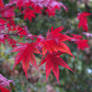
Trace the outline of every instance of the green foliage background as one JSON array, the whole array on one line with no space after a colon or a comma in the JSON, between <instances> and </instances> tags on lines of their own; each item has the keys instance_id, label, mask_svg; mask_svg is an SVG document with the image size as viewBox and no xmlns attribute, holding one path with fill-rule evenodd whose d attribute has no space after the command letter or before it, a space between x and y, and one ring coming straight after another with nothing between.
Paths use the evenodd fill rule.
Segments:
<instances>
[{"instance_id":1,"label":"green foliage background","mask_svg":"<svg viewBox=\"0 0 92 92\"><path fill-rule=\"evenodd\" d=\"M69 46L71 50L75 57L75 59L68 55L61 56L69 65L74 71L73 73L68 70L61 67L60 68L60 85L58 84L57 83L53 73L50 76L48 81L46 81L45 74L45 66L40 67L40 73L31 66L30 67L29 72L28 70L29 79L27 80L22 69L21 64L17 66L15 70L12 70L12 69L14 62L14 57L13 53L10 53L11 48L8 47L3 45L0 46L0 73L2 74L9 79L10 79L14 80L15 84L16 85L11 86L13 90L12 92L92 92L92 38L88 37L90 48L83 51L79 51L76 47L75 45ZM21 18L16 18L15 21L20 24L23 23L26 25L28 25L28 27L31 33L38 35L39 34L46 35L47 30L51 28L51 26L55 26L53 27L56 28L62 25L63 26L65 27L64 31L68 30L72 33L77 33L77 31L80 35L82 33L82 29L79 30L77 27L78 22L76 18L78 12L88 11L83 3L79 4L76 4L79 2L76 0L73 1L75 2L70 2L73 0L62 0L67 7L69 8L69 12L65 12L62 8L61 11L57 11L57 13L55 17L49 17L46 15L39 15L35 20L34 18L32 23L31 24L28 20L27 22L25 21ZM89 29L89 33L92 33L92 17L89 17L88 19ZM92 2L91 0L89 4L90 8L90 12L92 12ZM26 39L24 38L20 39L16 38L17 39L20 41L24 41ZM37 55L37 61L39 64L40 59L39 55L38 57ZM16 14L17 12L19 10L16 10Z\"/></svg>"}]
</instances>

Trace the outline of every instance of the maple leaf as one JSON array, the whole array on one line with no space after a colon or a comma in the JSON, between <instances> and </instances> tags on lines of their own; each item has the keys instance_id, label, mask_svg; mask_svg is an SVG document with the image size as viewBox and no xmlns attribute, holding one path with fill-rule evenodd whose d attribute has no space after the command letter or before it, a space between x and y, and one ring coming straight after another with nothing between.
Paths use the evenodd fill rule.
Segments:
<instances>
[{"instance_id":1,"label":"maple leaf","mask_svg":"<svg viewBox=\"0 0 92 92\"><path fill-rule=\"evenodd\" d=\"M5 88L1 86L0 87L0 92L10 92L9 89Z\"/></svg>"},{"instance_id":2,"label":"maple leaf","mask_svg":"<svg viewBox=\"0 0 92 92\"><path fill-rule=\"evenodd\" d=\"M92 37L92 33L84 32L82 33L87 37Z\"/></svg>"},{"instance_id":3,"label":"maple leaf","mask_svg":"<svg viewBox=\"0 0 92 92\"><path fill-rule=\"evenodd\" d=\"M54 29L52 25L51 30L51 32L48 30L46 38L49 39L55 39L57 42L57 40L60 41L65 41L71 39L70 37L64 34L60 33L64 28L65 27L61 26L57 28Z\"/></svg>"},{"instance_id":4,"label":"maple leaf","mask_svg":"<svg viewBox=\"0 0 92 92\"><path fill-rule=\"evenodd\" d=\"M62 42L58 43L54 40L47 40L39 43L42 45L42 53L44 56L47 52L51 53L60 51L64 53L66 53L72 56L73 56L69 48L66 44Z\"/></svg>"},{"instance_id":5,"label":"maple leaf","mask_svg":"<svg viewBox=\"0 0 92 92\"><path fill-rule=\"evenodd\" d=\"M73 36L71 40L75 40L73 39L78 40L79 40L83 38L81 35L74 34L70 34Z\"/></svg>"},{"instance_id":6,"label":"maple leaf","mask_svg":"<svg viewBox=\"0 0 92 92\"><path fill-rule=\"evenodd\" d=\"M5 43L6 38L7 40L7 35L3 34L0 34L0 46L2 42L4 45Z\"/></svg>"},{"instance_id":7,"label":"maple leaf","mask_svg":"<svg viewBox=\"0 0 92 92\"><path fill-rule=\"evenodd\" d=\"M18 6L21 11L21 7L22 8L24 4L23 0L17 0L16 4L17 8Z\"/></svg>"},{"instance_id":8,"label":"maple leaf","mask_svg":"<svg viewBox=\"0 0 92 92\"><path fill-rule=\"evenodd\" d=\"M10 19L14 17L15 15L14 9L16 8L12 7L9 9L3 10L3 12L1 12L2 17L10 18ZM5 8L8 8L6 5Z\"/></svg>"},{"instance_id":9,"label":"maple leaf","mask_svg":"<svg viewBox=\"0 0 92 92\"><path fill-rule=\"evenodd\" d=\"M0 7L4 7L4 5L3 0L0 0Z\"/></svg>"},{"instance_id":10,"label":"maple leaf","mask_svg":"<svg viewBox=\"0 0 92 92\"><path fill-rule=\"evenodd\" d=\"M0 32L5 29L5 27L6 21L5 20L0 18Z\"/></svg>"},{"instance_id":11,"label":"maple leaf","mask_svg":"<svg viewBox=\"0 0 92 92\"><path fill-rule=\"evenodd\" d=\"M36 17L35 12L35 11L29 8L26 8L24 11L24 19L29 19L31 22L33 17L34 19Z\"/></svg>"},{"instance_id":12,"label":"maple leaf","mask_svg":"<svg viewBox=\"0 0 92 92\"><path fill-rule=\"evenodd\" d=\"M35 13L40 14L42 13L41 10L44 9L38 6L34 6L33 8L35 12Z\"/></svg>"},{"instance_id":13,"label":"maple leaf","mask_svg":"<svg viewBox=\"0 0 92 92\"><path fill-rule=\"evenodd\" d=\"M88 40L83 39L85 40L80 40L75 42L77 45L78 49L84 50L85 48L89 48L88 41Z\"/></svg>"},{"instance_id":14,"label":"maple leaf","mask_svg":"<svg viewBox=\"0 0 92 92\"><path fill-rule=\"evenodd\" d=\"M21 36L19 37L22 37L28 35L28 31L25 25L24 28L20 27L21 26L16 26L17 34Z\"/></svg>"},{"instance_id":15,"label":"maple leaf","mask_svg":"<svg viewBox=\"0 0 92 92\"><path fill-rule=\"evenodd\" d=\"M72 70L65 62L60 56L61 55L49 54L44 58L46 59L43 59L40 65L44 64L45 63L47 64L45 65L46 71L46 80L47 80L50 74L51 70L52 70L58 82L59 82L59 66L61 66L70 70L71 72ZM56 54L57 54L57 53L56 52Z\"/></svg>"},{"instance_id":16,"label":"maple leaf","mask_svg":"<svg viewBox=\"0 0 92 92\"><path fill-rule=\"evenodd\" d=\"M16 40L15 40L11 38L10 37L9 35L1 34L0 35L0 45L1 43L5 44L5 42L8 42L9 46L14 47L16 47Z\"/></svg>"},{"instance_id":17,"label":"maple leaf","mask_svg":"<svg viewBox=\"0 0 92 92\"><path fill-rule=\"evenodd\" d=\"M88 31L88 23L87 16L90 16L91 14L87 12L83 12L79 14L77 18L78 18L79 21L78 28L82 27L84 29L82 30Z\"/></svg>"},{"instance_id":18,"label":"maple leaf","mask_svg":"<svg viewBox=\"0 0 92 92\"><path fill-rule=\"evenodd\" d=\"M6 78L1 74L0 75L0 86L5 87L9 87L11 82L12 84L13 82L13 80L9 80Z\"/></svg>"},{"instance_id":19,"label":"maple leaf","mask_svg":"<svg viewBox=\"0 0 92 92\"><path fill-rule=\"evenodd\" d=\"M52 9L46 9L45 12L50 16L55 16L55 13L56 9L54 8L50 8Z\"/></svg>"},{"instance_id":20,"label":"maple leaf","mask_svg":"<svg viewBox=\"0 0 92 92\"><path fill-rule=\"evenodd\" d=\"M22 60L22 66L25 73L26 77L29 77L27 75L27 71L29 67L29 63L31 62L31 64L37 68L36 61L34 53L39 53L38 49L36 47L36 43L21 43L20 45L22 46L18 46L12 51L14 52L18 52L15 59L14 69L15 67L15 66L21 62Z\"/></svg>"},{"instance_id":21,"label":"maple leaf","mask_svg":"<svg viewBox=\"0 0 92 92\"><path fill-rule=\"evenodd\" d=\"M66 10L64 11L68 11L68 8L61 2L54 0L31 0L34 4L39 6L42 7L47 7L48 9L57 8L55 9L60 9L60 7L62 7ZM51 12L53 12L52 10Z\"/></svg>"},{"instance_id":22,"label":"maple leaf","mask_svg":"<svg viewBox=\"0 0 92 92\"><path fill-rule=\"evenodd\" d=\"M84 38L80 35L72 34L73 37L72 37L71 41L74 41L75 44L77 44L77 48L83 50L86 48L89 48L88 41L89 40L82 39Z\"/></svg>"},{"instance_id":23,"label":"maple leaf","mask_svg":"<svg viewBox=\"0 0 92 92\"><path fill-rule=\"evenodd\" d=\"M15 40L11 38L7 38L7 40L8 44L12 47L16 47L16 40Z\"/></svg>"},{"instance_id":24,"label":"maple leaf","mask_svg":"<svg viewBox=\"0 0 92 92\"><path fill-rule=\"evenodd\" d=\"M0 44L3 43L4 44L5 43L4 39L4 35L1 35L0 33Z\"/></svg>"},{"instance_id":25,"label":"maple leaf","mask_svg":"<svg viewBox=\"0 0 92 92\"><path fill-rule=\"evenodd\" d=\"M70 37L66 35L61 34L60 31L63 30L63 27L59 27L53 30L53 26L51 29L51 32L48 31L46 38L47 39L44 39L40 41L39 41L42 47L42 53L44 56L47 52L51 53L60 51L64 53L66 53L72 56L72 54L69 48L64 42L65 41L70 39Z\"/></svg>"}]
</instances>

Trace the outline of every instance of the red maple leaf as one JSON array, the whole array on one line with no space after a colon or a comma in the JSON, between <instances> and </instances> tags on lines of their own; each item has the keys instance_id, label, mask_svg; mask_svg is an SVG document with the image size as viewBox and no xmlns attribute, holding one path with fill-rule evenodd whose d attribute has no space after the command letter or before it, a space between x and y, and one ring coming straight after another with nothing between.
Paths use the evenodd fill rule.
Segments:
<instances>
[{"instance_id":1,"label":"red maple leaf","mask_svg":"<svg viewBox=\"0 0 92 92\"><path fill-rule=\"evenodd\" d=\"M65 27L60 26L60 27L53 29L55 28L51 27L51 32L48 30L46 38L49 39L53 39L57 41L57 40L60 41L65 41L71 39L70 37L64 34L60 33L64 28Z\"/></svg>"},{"instance_id":2,"label":"red maple leaf","mask_svg":"<svg viewBox=\"0 0 92 92\"><path fill-rule=\"evenodd\" d=\"M60 51L64 53L66 53L72 56L72 54L69 48L66 44L62 42L58 43L54 40L47 40L42 42L41 41L42 49L42 53L44 56L47 52L51 53Z\"/></svg>"},{"instance_id":3,"label":"red maple leaf","mask_svg":"<svg viewBox=\"0 0 92 92\"><path fill-rule=\"evenodd\" d=\"M40 41L41 46L42 44L42 52L44 56L47 52L51 53L60 51L64 53L66 53L72 55L72 54L69 48L64 42L65 41L70 39L70 37L66 35L60 33L60 32L63 28L64 27L59 27L53 30L53 26L51 29L51 32L48 31L46 38L47 39L42 39L44 40Z\"/></svg>"},{"instance_id":4,"label":"red maple leaf","mask_svg":"<svg viewBox=\"0 0 92 92\"><path fill-rule=\"evenodd\" d=\"M55 16L56 9L54 8L50 8L52 9L46 9L45 12L50 16Z\"/></svg>"},{"instance_id":5,"label":"red maple leaf","mask_svg":"<svg viewBox=\"0 0 92 92\"><path fill-rule=\"evenodd\" d=\"M91 14L87 12L83 12L79 14L78 17L79 22L78 27L78 28L82 27L84 29L82 30L88 31L88 23L87 16L90 16Z\"/></svg>"},{"instance_id":6,"label":"red maple leaf","mask_svg":"<svg viewBox=\"0 0 92 92\"><path fill-rule=\"evenodd\" d=\"M4 7L4 5L3 0L0 0L0 7Z\"/></svg>"},{"instance_id":7,"label":"red maple leaf","mask_svg":"<svg viewBox=\"0 0 92 92\"><path fill-rule=\"evenodd\" d=\"M36 17L35 12L35 11L29 8L26 8L24 11L24 19L29 19L29 21L31 21L33 20L31 19Z\"/></svg>"},{"instance_id":8,"label":"red maple leaf","mask_svg":"<svg viewBox=\"0 0 92 92\"><path fill-rule=\"evenodd\" d=\"M70 34L73 36L71 40L75 40L73 39L78 40L79 40L83 38L81 35L74 34Z\"/></svg>"},{"instance_id":9,"label":"red maple leaf","mask_svg":"<svg viewBox=\"0 0 92 92\"><path fill-rule=\"evenodd\" d=\"M46 59L43 59L40 65L44 64L45 63L47 64L45 65L46 71L46 78L47 80L49 76L51 71L52 70L58 82L59 82L59 65L72 71L72 70L61 57L58 56L61 56L56 53L52 54L48 54L45 58Z\"/></svg>"},{"instance_id":10,"label":"red maple leaf","mask_svg":"<svg viewBox=\"0 0 92 92\"><path fill-rule=\"evenodd\" d=\"M9 89L5 88L1 86L0 87L0 92L10 92Z\"/></svg>"},{"instance_id":11,"label":"red maple leaf","mask_svg":"<svg viewBox=\"0 0 92 92\"><path fill-rule=\"evenodd\" d=\"M72 34L73 37L72 37L71 41L74 41L75 44L77 44L77 48L83 50L86 48L89 48L88 41L89 40L82 39L84 38L80 35Z\"/></svg>"},{"instance_id":12,"label":"red maple leaf","mask_svg":"<svg viewBox=\"0 0 92 92\"><path fill-rule=\"evenodd\" d=\"M22 46L18 46L12 51L14 52L18 52L15 59L14 69L15 67L15 66L21 62L22 62L22 66L26 76L27 78L27 71L29 68L29 64L31 61L31 64L37 68L36 61L34 53L39 53L38 49L36 47L36 43L21 43L20 45Z\"/></svg>"},{"instance_id":13,"label":"red maple leaf","mask_svg":"<svg viewBox=\"0 0 92 92\"><path fill-rule=\"evenodd\" d=\"M75 42L77 45L78 49L84 50L85 48L89 48L88 41L88 40L83 39L85 40L80 40Z\"/></svg>"},{"instance_id":14,"label":"red maple leaf","mask_svg":"<svg viewBox=\"0 0 92 92\"><path fill-rule=\"evenodd\" d=\"M26 36L28 33L25 27L27 26L24 26L23 28L20 26L16 26L17 34L21 36L20 37Z\"/></svg>"},{"instance_id":15,"label":"red maple leaf","mask_svg":"<svg viewBox=\"0 0 92 92\"><path fill-rule=\"evenodd\" d=\"M7 38L7 40L8 44L12 47L16 47L16 40L15 40L11 38Z\"/></svg>"}]
</instances>

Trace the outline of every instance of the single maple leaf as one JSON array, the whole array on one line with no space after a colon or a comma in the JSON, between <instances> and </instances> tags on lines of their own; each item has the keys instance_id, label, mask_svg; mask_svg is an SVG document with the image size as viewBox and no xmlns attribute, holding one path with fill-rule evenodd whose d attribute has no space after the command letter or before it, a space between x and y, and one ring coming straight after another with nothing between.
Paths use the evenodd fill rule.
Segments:
<instances>
[{"instance_id":1,"label":"single maple leaf","mask_svg":"<svg viewBox=\"0 0 92 92\"><path fill-rule=\"evenodd\" d=\"M35 12L35 11L29 8L26 8L24 11L24 19L29 19L29 21L31 21L33 20L31 19L36 17Z\"/></svg>"},{"instance_id":2,"label":"single maple leaf","mask_svg":"<svg viewBox=\"0 0 92 92\"><path fill-rule=\"evenodd\" d=\"M46 9L45 12L50 16L55 16L56 9L54 8L50 8L52 9Z\"/></svg>"},{"instance_id":3,"label":"single maple leaf","mask_svg":"<svg viewBox=\"0 0 92 92\"><path fill-rule=\"evenodd\" d=\"M25 25L23 29L22 27L18 25L17 27L16 25L16 30L18 35L20 35L20 37L27 36L28 34L28 30L27 30Z\"/></svg>"},{"instance_id":4,"label":"single maple leaf","mask_svg":"<svg viewBox=\"0 0 92 92\"><path fill-rule=\"evenodd\" d=\"M1 86L0 87L0 92L10 92L9 89L5 88Z\"/></svg>"},{"instance_id":5,"label":"single maple leaf","mask_svg":"<svg viewBox=\"0 0 92 92\"><path fill-rule=\"evenodd\" d=\"M36 61L34 53L39 53L38 49L36 48L36 44L34 43L21 43L20 45L22 46L18 46L12 51L14 52L18 52L15 59L14 69L15 67L15 66L21 62L22 62L22 66L25 73L26 77L29 77L27 75L27 71L29 68L29 64L31 61L31 64L37 68Z\"/></svg>"},{"instance_id":6,"label":"single maple leaf","mask_svg":"<svg viewBox=\"0 0 92 92\"><path fill-rule=\"evenodd\" d=\"M46 80L47 80L51 72L51 70L52 70L58 82L59 82L59 66L61 66L70 70L71 72L72 70L60 56L59 53L57 56L57 52L55 55L55 53L53 54L49 54L44 58L46 59L43 59L40 65L44 64L45 63L47 64L45 65L46 71Z\"/></svg>"},{"instance_id":7,"label":"single maple leaf","mask_svg":"<svg viewBox=\"0 0 92 92\"><path fill-rule=\"evenodd\" d=\"M77 18L78 18L79 21L78 28L82 27L84 31L88 31L88 23L87 16L90 16L91 14L87 12L83 12L79 14Z\"/></svg>"},{"instance_id":8,"label":"single maple leaf","mask_svg":"<svg viewBox=\"0 0 92 92\"><path fill-rule=\"evenodd\" d=\"M22 8L24 4L23 0L16 0L16 6L19 7L20 11L21 9Z\"/></svg>"},{"instance_id":9,"label":"single maple leaf","mask_svg":"<svg viewBox=\"0 0 92 92\"><path fill-rule=\"evenodd\" d=\"M3 0L0 0L0 7L4 7L4 5Z\"/></svg>"},{"instance_id":10,"label":"single maple leaf","mask_svg":"<svg viewBox=\"0 0 92 92\"><path fill-rule=\"evenodd\" d=\"M9 37L7 40L8 44L12 47L16 47L16 40L13 39Z\"/></svg>"},{"instance_id":11,"label":"single maple leaf","mask_svg":"<svg viewBox=\"0 0 92 92\"><path fill-rule=\"evenodd\" d=\"M78 49L84 50L85 48L89 48L88 41L89 40L82 39L84 40L80 40L75 42L77 45Z\"/></svg>"},{"instance_id":12,"label":"single maple leaf","mask_svg":"<svg viewBox=\"0 0 92 92\"><path fill-rule=\"evenodd\" d=\"M70 34L73 36L71 40L76 39L74 40L79 40L83 38L81 35L74 34Z\"/></svg>"},{"instance_id":13,"label":"single maple leaf","mask_svg":"<svg viewBox=\"0 0 92 92\"><path fill-rule=\"evenodd\" d=\"M66 35L64 35L61 33L60 33L63 29L62 25L61 27L59 27L55 29L54 30L52 26L51 31L50 33L49 30L46 37L47 38L39 41L39 42L42 47L42 53L44 56L47 52L51 53L60 51L61 52L66 53L72 56L72 54L69 48L64 42L65 41L70 39L70 37Z\"/></svg>"},{"instance_id":14,"label":"single maple leaf","mask_svg":"<svg viewBox=\"0 0 92 92\"><path fill-rule=\"evenodd\" d=\"M74 34L71 35L73 36L71 40L72 42L73 40L76 45L77 43L77 48L83 50L86 48L89 48L88 41L89 40L82 39L84 38L80 35Z\"/></svg>"}]
</instances>

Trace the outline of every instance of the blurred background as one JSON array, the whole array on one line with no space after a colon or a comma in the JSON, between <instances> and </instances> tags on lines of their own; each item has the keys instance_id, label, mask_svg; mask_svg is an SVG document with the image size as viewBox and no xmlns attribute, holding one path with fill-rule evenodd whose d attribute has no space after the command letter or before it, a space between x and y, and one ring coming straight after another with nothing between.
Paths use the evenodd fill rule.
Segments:
<instances>
[{"instance_id":1,"label":"blurred background","mask_svg":"<svg viewBox=\"0 0 92 92\"><path fill-rule=\"evenodd\" d=\"M71 51L75 57L75 59L68 55L61 56L69 65L74 71L74 73L73 73L68 70L61 67L60 68L60 86L57 82L52 72L50 75L48 81L46 81L45 72L45 67L44 65L40 67L39 72L33 68L31 65L28 73L28 80L27 80L23 71L22 68L21 64L17 65L16 69L14 70L13 71L14 58L15 54L14 53L10 53L11 48L8 47L3 45L0 46L0 73L4 75L5 77L9 79L14 80L15 84L16 85L13 85L14 92L92 92L92 36L87 36L88 41L89 39L89 44L90 48L85 49L84 51L78 50L74 44L70 45L71 46L67 45L70 47ZM43 15L45 14L38 16L35 20L34 18L32 23L29 23L29 21L25 22L22 18L16 18L15 21L20 24L23 23L28 26L29 31L33 34L37 34L36 35L40 34L45 35L47 31L47 30L51 28L51 26L55 26L53 27L56 28L62 25L63 26L65 27L64 32L68 31L72 33L77 33L81 34L83 32L82 29L78 29L77 24L78 26L77 14L82 12L84 11L92 13L92 0L62 0L62 2L70 9L68 10L70 11L66 12L62 9L56 13L55 17L48 17L47 15ZM92 16L90 16L89 18L88 16L88 21L89 33L92 33ZM40 62L40 58L41 57L37 56L36 59L39 64ZM21 41L23 41L26 39L24 38L22 38L17 40ZM6 3L6 0L5 1Z\"/></svg>"}]
</instances>

